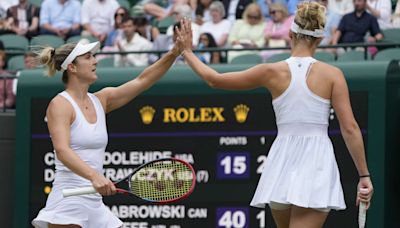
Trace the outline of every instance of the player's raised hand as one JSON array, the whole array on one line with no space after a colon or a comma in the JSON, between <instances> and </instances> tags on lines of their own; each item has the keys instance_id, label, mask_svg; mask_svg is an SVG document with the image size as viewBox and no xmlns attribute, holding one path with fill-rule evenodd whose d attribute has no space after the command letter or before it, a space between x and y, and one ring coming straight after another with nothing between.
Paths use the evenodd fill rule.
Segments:
<instances>
[{"instance_id":1,"label":"player's raised hand","mask_svg":"<svg viewBox=\"0 0 400 228\"><path fill-rule=\"evenodd\" d=\"M183 51L192 51L192 42L193 38L192 37L191 20L185 18L181 20L181 28L179 29L177 29L178 38L178 42L180 42L183 49Z\"/></svg>"}]
</instances>

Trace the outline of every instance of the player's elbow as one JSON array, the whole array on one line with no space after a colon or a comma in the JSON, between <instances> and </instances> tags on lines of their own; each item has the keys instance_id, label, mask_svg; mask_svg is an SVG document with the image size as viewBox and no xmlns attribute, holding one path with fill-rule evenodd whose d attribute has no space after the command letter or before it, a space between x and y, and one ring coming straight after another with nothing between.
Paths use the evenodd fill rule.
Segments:
<instances>
[{"instance_id":1,"label":"player's elbow","mask_svg":"<svg viewBox=\"0 0 400 228\"><path fill-rule=\"evenodd\" d=\"M341 131L344 137L349 136L356 135L360 130L358 125L356 121L351 121L351 122L341 125Z\"/></svg>"}]
</instances>

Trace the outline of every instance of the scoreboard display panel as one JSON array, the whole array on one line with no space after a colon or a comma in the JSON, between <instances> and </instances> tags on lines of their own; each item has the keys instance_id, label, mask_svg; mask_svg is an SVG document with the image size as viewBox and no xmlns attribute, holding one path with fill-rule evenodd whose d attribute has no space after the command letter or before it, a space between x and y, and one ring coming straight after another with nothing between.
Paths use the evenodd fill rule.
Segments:
<instances>
[{"instance_id":1,"label":"scoreboard display panel","mask_svg":"<svg viewBox=\"0 0 400 228\"><path fill-rule=\"evenodd\" d=\"M275 227L269 209L254 208L249 206L267 157L268 151L277 133L270 95L266 93L219 93L203 95L147 95L139 96L126 106L107 115L107 121L109 140L104 159L104 175L113 181L117 181L124 177L134 168L151 160L167 157L176 157L187 161L192 164L196 171L197 181L195 190L190 197L174 204L162 205L154 205L132 198L116 195L102 198L105 203L124 223L123 228L202 228L206 227L227 228L256 228ZM29 205L30 222L44 205L54 177L54 154L45 119L45 114L49 99L35 98L31 102L31 145ZM338 163L347 206L347 211L332 212L328 219L325 227L357 227L357 210L355 206L355 198L358 175L341 136L338 123L333 108L331 111L329 133L333 142ZM351 98L356 118L362 130L365 142L367 141L368 97L366 92L351 92Z\"/></svg>"}]
</instances>

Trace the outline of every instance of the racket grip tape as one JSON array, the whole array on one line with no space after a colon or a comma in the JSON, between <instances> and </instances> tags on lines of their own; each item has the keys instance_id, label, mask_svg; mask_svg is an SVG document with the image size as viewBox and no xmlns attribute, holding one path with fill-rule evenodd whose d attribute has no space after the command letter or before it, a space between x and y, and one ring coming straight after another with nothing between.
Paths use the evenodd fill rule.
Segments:
<instances>
[{"instance_id":1,"label":"racket grip tape","mask_svg":"<svg viewBox=\"0 0 400 228\"><path fill-rule=\"evenodd\" d=\"M92 194L97 193L97 192L94 187L80 187L82 188L68 189L64 189L63 188L62 193L64 197L75 196L81 195Z\"/></svg>"},{"instance_id":2,"label":"racket grip tape","mask_svg":"<svg viewBox=\"0 0 400 228\"><path fill-rule=\"evenodd\" d=\"M358 216L359 224L359 228L363 228L365 227L366 219L366 203L364 202L360 202L359 207L359 218ZM361 188L360 191L364 193L368 191L369 190L365 188Z\"/></svg>"}]
</instances>

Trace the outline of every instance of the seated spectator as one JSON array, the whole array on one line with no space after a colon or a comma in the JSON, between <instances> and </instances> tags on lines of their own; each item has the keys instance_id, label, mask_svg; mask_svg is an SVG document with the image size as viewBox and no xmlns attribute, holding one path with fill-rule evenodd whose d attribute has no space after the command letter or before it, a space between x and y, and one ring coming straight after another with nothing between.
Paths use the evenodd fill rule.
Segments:
<instances>
[{"instance_id":1,"label":"seated spectator","mask_svg":"<svg viewBox=\"0 0 400 228\"><path fill-rule=\"evenodd\" d=\"M264 35L265 23L262 14L260 6L256 3L250 3L246 8L243 14L243 19L238 19L233 26L229 34L228 41L228 46L241 49L244 48L260 48L264 46L265 42ZM237 56L245 54L254 53L254 51L240 51L236 52L230 51L228 54L228 63L233 58Z\"/></svg>"},{"instance_id":2,"label":"seated spectator","mask_svg":"<svg viewBox=\"0 0 400 228\"><path fill-rule=\"evenodd\" d=\"M107 37L105 41L104 46L107 47L115 46L115 41L121 37L122 37L123 33L122 24L123 19L129 16L129 10L123 7L119 7L115 12L114 17L114 29L107 34Z\"/></svg>"},{"instance_id":3,"label":"seated spectator","mask_svg":"<svg viewBox=\"0 0 400 228\"><path fill-rule=\"evenodd\" d=\"M242 19L242 17L243 13L247 6L248 5L254 1L252 0L221 0L224 6L226 14L224 18L228 19L231 23L232 24L238 19Z\"/></svg>"},{"instance_id":4,"label":"seated spectator","mask_svg":"<svg viewBox=\"0 0 400 228\"><path fill-rule=\"evenodd\" d=\"M326 7L326 20L324 30L324 36L321 42L320 41L320 45L328 45L332 44L332 37L336 30L339 25L342 15L339 14L335 12L329 8L328 0L319 0L318 2Z\"/></svg>"},{"instance_id":5,"label":"seated spectator","mask_svg":"<svg viewBox=\"0 0 400 228\"><path fill-rule=\"evenodd\" d=\"M136 31L136 27L134 18L130 17L126 17L122 22L123 26L124 37L117 43L117 47L119 51L123 52L136 51L149 51L152 47L152 43L138 34ZM144 66L148 64L148 54L144 53L142 54L121 54L115 55L114 60L114 65L117 67L125 67L140 66Z\"/></svg>"},{"instance_id":6,"label":"seated spectator","mask_svg":"<svg viewBox=\"0 0 400 228\"><path fill-rule=\"evenodd\" d=\"M177 38L176 30L174 28L172 35L162 34L160 35L154 40L152 50L157 51L157 50L164 51L168 51L172 49ZM151 64L157 61L162 55L158 54L150 54L149 59L149 64ZM178 57L175 62L176 63L184 63L184 61L183 57ZM180 22L178 22L172 27L180 29Z\"/></svg>"},{"instance_id":7,"label":"seated spectator","mask_svg":"<svg viewBox=\"0 0 400 228\"><path fill-rule=\"evenodd\" d=\"M40 11L40 18L39 16L40 24L40 34L47 34L56 35L60 37L65 39L76 35L80 35L81 11L81 3L77 0L47 0L42 3Z\"/></svg>"},{"instance_id":8,"label":"seated spectator","mask_svg":"<svg viewBox=\"0 0 400 228\"><path fill-rule=\"evenodd\" d=\"M196 54L201 61L207 64L217 64L221 63L222 55L221 57L221 52L216 51L212 52L208 51L207 52L201 51L200 52L196 52ZM213 37L210 33L202 33L199 38L199 43L197 47L198 51L199 50L206 48L217 48L217 45Z\"/></svg>"},{"instance_id":9,"label":"seated spectator","mask_svg":"<svg viewBox=\"0 0 400 228\"><path fill-rule=\"evenodd\" d=\"M378 22L380 29L385 29L392 28L391 20L391 16L392 10L391 0L367 0L367 10L370 14L378 19Z\"/></svg>"},{"instance_id":10,"label":"seated spectator","mask_svg":"<svg viewBox=\"0 0 400 228\"><path fill-rule=\"evenodd\" d=\"M350 13L354 11L354 5L352 0L328 0L328 8L334 12L343 16L344 15Z\"/></svg>"},{"instance_id":11,"label":"seated spectator","mask_svg":"<svg viewBox=\"0 0 400 228\"><path fill-rule=\"evenodd\" d=\"M224 6L223 5L220 1L213 1L210 7L210 11L212 19L212 20L201 25L200 29L200 33L210 33L213 37L216 42L218 47L223 47L226 45L229 33L231 28L231 24L229 20L225 19L223 19L226 15Z\"/></svg>"},{"instance_id":12,"label":"seated spectator","mask_svg":"<svg viewBox=\"0 0 400 228\"><path fill-rule=\"evenodd\" d=\"M13 78L6 78L12 74L6 70L5 71L6 65L6 52L1 50L0 53L0 108L12 108L15 106L15 102L16 100L15 95L13 92Z\"/></svg>"},{"instance_id":13,"label":"seated spectator","mask_svg":"<svg viewBox=\"0 0 400 228\"><path fill-rule=\"evenodd\" d=\"M26 52L24 55L24 69L36 69L34 68L38 67L38 63L36 59L37 58L37 54L33 52Z\"/></svg>"},{"instance_id":14,"label":"seated spectator","mask_svg":"<svg viewBox=\"0 0 400 228\"><path fill-rule=\"evenodd\" d=\"M33 69L37 68L39 64L37 58L37 54L33 52L26 52L24 55L24 69ZM16 96L17 88L18 78L16 78L13 80L12 91L14 95L15 96ZM20 73L20 71L17 71L16 74L17 77L19 77Z\"/></svg>"},{"instance_id":15,"label":"seated spectator","mask_svg":"<svg viewBox=\"0 0 400 228\"><path fill-rule=\"evenodd\" d=\"M334 35L332 42L335 45L339 43L349 43L364 42L364 39L368 31L372 35L367 38L367 42L375 42L382 39L384 37L381 33L377 19L366 11L367 7L366 0L354 0L354 7L355 11L351 13L344 15L340 22L339 26Z\"/></svg>"},{"instance_id":16,"label":"seated spectator","mask_svg":"<svg viewBox=\"0 0 400 228\"><path fill-rule=\"evenodd\" d=\"M172 11L173 9L176 5L185 4L189 4L189 1L187 0L168 0L168 2L167 6L163 7L159 5L152 1L151 1L148 3L144 4L144 12L152 16L158 20L160 20L168 16L172 15Z\"/></svg>"},{"instance_id":17,"label":"seated spectator","mask_svg":"<svg viewBox=\"0 0 400 228\"><path fill-rule=\"evenodd\" d=\"M196 0L198 1L197 4L195 11L195 23L199 25L202 25L203 23L211 20L211 17L209 8L213 0Z\"/></svg>"},{"instance_id":18,"label":"seated spectator","mask_svg":"<svg viewBox=\"0 0 400 228\"><path fill-rule=\"evenodd\" d=\"M119 3L115 0L86 0L82 2L81 15L81 23L83 26L82 36L91 36L95 37L102 43L104 43L108 33L112 31L114 27L114 17L115 13L119 7Z\"/></svg>"},{"instance_id":19,"label":"seated spectator","mask_svg":"<svg viewBox=\"0 0 400 228\"><path fill-rule=\"evenodd\" d=\"M27 1L29 0L19 0L19 4L15 5L11 7L7 10L7 23L11 31L12 31L16 34L30 38L38 34L39 20L39 8L32 4Z\"/></svg>"},{"instance_id":20,"label":"seated spectator","mask_svg":"<svg viewBox=\"0 0 400 228\"><path fill-rule=\"evenodd\" d=\"M18 4L18 0L1 0L0 3L0 18L5 19L6 17L6 13L7 11L10 7Z\"/></svg>"},{"instance_id":21,"label":"seated spectator","mask_svg":"<svg viewBox=\"0 0 400 228\"><path fill-rule=\"evenodd\" d=\"M283 47L288 46L290 42L289 33L290 27L293 21L293 17L289 15L287 8L283 5L279 3L274 3L270 5L270 10L269 14L271 15L271 19L267 22L264 34L265 34L265 41L266 47Z\"/></svg>"},{"instance_id":22,"label":"seated spectator","mask_svg":"<svg viewBox=\"0 0 400 228\"><path fill-rule=\"evenodd\" d=\"M159 33L159 32L158 28L156 28L150 25L148 19L144 16L140 16L138 17L134 17L136 26L136 29L137 33L148 40L148 41L153 42Z\"/></svg>"},{"instance_id":23,"label":"seated spectator","mask_svg":"<svg viewBox=\"0 0 400 228\"><path fill-rule=\"evenodd\" d=\"M180 22L182 18L191 18L193 14L193 12L189 5L178 5L174 7L173 13L174 19L176 23ZM195 23L192 21L191 25L193 36L193 44L195 47L198 43L199 38L200 34L200 26ZM170 26L167 30L166 35L171 36L173 35L174 31L174 26Z\"/></svg>"},{"instance_id":24,"label":"seated spectator","mask_svg":"<svg viewBox=\"0 0 400 228\"><path fill-rule=\"evenodd\" d=\"M287 3L289 3L285 0L257 0L256 2L258 3L261 9L263 17L268 19L270 18L269 11L269 5L271 5L273 3L279 3L286 6L287 8Z\"/></svg>"},{"instance_id":25,"label":"seated spectator","mask_svg":"<svg viewBox=\"0 0 400 228\"><path fill-rule=\"evenodd\" d=\"M283 47L287 47L290 43L289 30L294 18L289 15L287 8L283 5L279 3L272 3L269 8L270 10L269 15L271 15L271 20L268 21L264 32L265 42L265 47L274 48ZM269 50L261 52L261 56L266 59L275 54L284 52L284 50Z\"/></svg>"},{"instance_id":26,"label":"seated spectator","mask_svg":"<svg viewBox=\"0 0 400 228\"><path fill-rule=\"evenodd\" d=\"M396 6L396 7L392 16L392 27L395 28L400 28L400 0L398 0Z\"/></svg>"},{"instance_id":27,"label":"seated spectator","mask_svg":"<svg viewBox=\"0 0 400 228\"><path fill-rule=\"evenodd\" d=\"M243 14L243 18L236 21L231 30L229 34L228 41L229 46L239 45L243 48L253 48L260 47L264 46L265 41L264 36L265 23L262 14L260 7L257 3L250 3L246 8Z\"/></svg>"}]
</instances>

